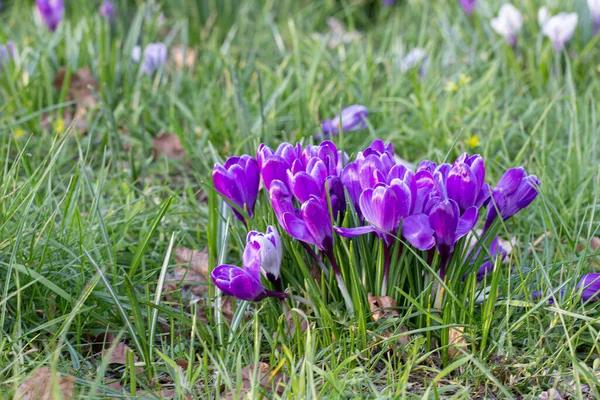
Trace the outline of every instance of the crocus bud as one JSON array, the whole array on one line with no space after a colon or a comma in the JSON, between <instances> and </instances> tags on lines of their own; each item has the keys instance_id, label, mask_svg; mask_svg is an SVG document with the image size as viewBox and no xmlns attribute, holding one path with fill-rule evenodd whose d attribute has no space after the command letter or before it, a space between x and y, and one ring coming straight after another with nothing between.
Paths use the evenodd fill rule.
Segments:
<instances>
[{"instance_id":1,"label":"crocus bud","mask_svg":"<svg viewBox=\"0 0 600 400\"><path fill-rule=\"evenodd\" d=\"M8 41L5 45L0 45L0 70L2 66L2 64L8 62L13 56L14 58L14 47L12 42Z\"/></svg>"},{"instance_id":2,"label":"crocus bud","mask_svg":"<svg viewBox=\"0 0 600 400\"><path fill-rule=\"evenodd\" d=\"M243 255L243 265L247 267L256 268L258 267L265 277L273 283L279 278L282 259L282 245L280 237L277 231L270 225L265 233L254 231L250 231L247 236L247 243Z\"/></svg>"},{"instance_id":3,"label":"crocus bud","mask_svg":"<svg viewBox=\"0 0 600 400\"><path fill-rule=\"evenodd\" d=\"M538 24L542 29L551 16L549 10L545 7L541 7L538 11Z\"/></svg>"},{"instance_id":4,"label":"crocus bud","mask_svg":"<svg viewBox=\"0 0 600 400\"><path fill-rule=\"evenodd\" d=\"M109 0L105 0L102 4L99 9L99 13L107 20L110 22L112 22L116 16L117 11L116 7L113 2Z\"/></svg>"},{"instance_id":5,"label":"crocus bud","mask_svg":"<svg viewBox=\"0 0 600 400\"><path fill-rule=\"evenodd\" d=\"M502 219L507 220L519 211L529 205L537 196L540 183L535 175L527 175L523 167L509 169L501 178L492 193L492 201L489 207L484 230L488 229L496 218L499 212Z\"/></svg>"},{"instance_id":6,"label":"crocus bud","mask_svg":"<svg viewBox=\"0 0 600 400\"><path fill-rule=\"evenodd\" d=\"M340 130L340 118L341 120L341 129L345 132L366 128L366 119L368 115L368 111L366 107L361 105L353 105L343 109L341 115L337 115L333 120L325 120L322 124L322 130L324 135L326 136L339 134Z\"/></svg>"},{"instance_id":7,"label":"crocus bud","mask_svg":"<svg viewBox=\"0 0 600 400\"><path fill-rule=\"evenodd\" d=\"M425 76L429 62L426 50L422 48L418 47L411 50L405 57L400 60L399 65L400 71L404 73L410 70L416 66L420 64L421 68L418 75L422 78Z\"/></svg>"},{"instance_id":8,"label":"crocus bud","mask_svg":"<svg viewBox=\"0 0 600 400\"><path fill-rule=\"evenodd\" d=\"M42 19L50 31L54 32L64 17L64 13L65 9L63 0L36 0L36 4L38 12Z\"/></svg>"},{"instance_id":9,"label":"crocus bud","mask_svg":"<svg viewBox=\"0 0 600 400\"><path fill-rule=\"evenodd\" d=\"M464 11L468 16L472 15L475 9L476 4L476 0L459 0L460 4Z\"/></svg>"},{"instance_id":10,"label":"crocus bud","mask_svg":"<svg viewBox=\"0 0 600 400\"><path fill-rule=\"evenodd\" d=\"M500 8L498 17L491 19L491 25L492 29L506 40L511 47L515 47L517 42L517 33L521 30L523 22L522 16L519 10L515 8L512 4L506 3Z\"/></svg>"},{"instance_id":11,"label":"crocus bud","mask_svg":"<svg viewBox=\"0 0 600 400\"><path fill-rule=\"evenodd\" d=\"M267 295L267 291L260 281L260 270L256 269L255 270L242 268L232 265L225 264L217 266L212 272L211 277L213 282L220 290L226 294L242 300L257 302L263 300Z\"/></svg>"},{"instance_id":12,"label":"crocus bud","mask_svg":"<svg viewBox=\"0 0 600 400\"><path fill-rule=\"evenodd\" d=\"M239 157L230 157L226 162L224 166L218 163L214 166L212 175L215 188L217 191L241 209L246 209L250 217L253 218L254 208L258 193L259 181L259 175L257 163L255 159L247 155ZM230 206L234 214L240 221L245 222L245 218L233 207Z\"/></svg>"},{"instance_id":13,"label":"crocus bud","mask_svg":"<svg viewBox=\"0 0 600 400\"><path fill-rule=\"evenodd\" d=\"M141 46L135 46L132 51L132 59L136 64L143 60L143 70L145 74L150 75L166 63L167 57L167 48L165 44L161 43L149 43L142 52Z\"/></svg>"},{"instance_id":14,"label":"crocus bud","mask_svg":"<svg viewBox=\"0 0 600 400\"><path fill-rule=\"evenodd\" d=\"M572 37L575 31L578 21L578 17L577 13L558 13L560 14L550 17L544 24L542 30L543 34L549 38L552 42L556 51L561 51L565 45Z\"/></svg>"}]
</instances>

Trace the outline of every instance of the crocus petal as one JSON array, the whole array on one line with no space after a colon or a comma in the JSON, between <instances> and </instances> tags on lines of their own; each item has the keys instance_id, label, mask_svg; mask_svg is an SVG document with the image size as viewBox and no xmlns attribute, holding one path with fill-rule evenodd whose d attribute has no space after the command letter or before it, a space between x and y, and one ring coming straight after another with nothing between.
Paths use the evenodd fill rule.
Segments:
<instances>
[{"instance_id":1,"label":"crocus petal","mask_svg":"<svg viewBox=\"0 0 600 400\"><path fill-rule=\"evenodd\" d=\"M314 239L316 245L323 251L328 251L333 244L332 239L332 226L327 205L320 199L313 197L302 205L301 214L307 228Z\"/></svg>"},{"instance_id":2,"label":"crocus petal","mask_svg":"<svg viewBox=\"0 0 600 400\"><path fill-rule=\"evenodd\" d=\"M429 214L429 221L430 227L434 230L438 251L443 254L448 255L453 251L455 240L455 234L458 221L458 216L455 211L451 200L446 200L440 202L434 206Z\"/></svg>"},{"instance_id":3,"label":"crocus petal","mask_svg":"<svg viewBox=\"0 0 600 400\"><path fill-rule=\"evenodd\" d=\"M460 164L453 166L448 175L446 182L446 188L448 197L456 201L460 209L464 210L469 207L474 205L478 194L477 189L478 185L477 178L474 173L468 165L464 163L460 163Z\"/></svg>"},{"instance_id":4,"label":"crocus petal","mask_svg":"<svg viewBox=\"0 0 600 400\"><path fill-rule=\"evenodd\" d=\"M226 294L230 295L242 300L257 302L266 297L266 290L261 283L252 277L247 271L232 265L223 264L216 267L211 273L211 277L215 285Z\"/></svg>"},{"instance_id":5,"label":"crocus petal","mask_svg":"<svg viewBox=\"0 0 600 400\"><path fill-rule=\"evenodd\" d=\"M582 290L581 295L581 299L584 303L591 300L596 301L600 294L600 274L596 273L591 273L584 275L578 284L576 289Z\"/></svg>"},{"instance_id":6,"label":"crocus petal","mask_svg":"<svg viewBox=\"0 0 600 400\"><path fill-rule=\"evenodd\" d=\"M377 231L377 229L371 225L366 226L353 228L348 228L334 227L334 229L339 235L343 237L350 238L358 236Z\"/></svg>"},{"instance_id":7,"label":"crocus petal","mask_svg":"<svg viewBox=\"0 0 600 400\"><path fill-rule=\"evenodd\" d=\"M454 240L455 242L468 233L473 227L476 224L478 216L478 208L474 206L467 209L458 221Z\"/></svg>"},{"instance_id":8,"label":"crocus petal","mask_svg":"<svg viewBox=\"0 0 600 400\"><path fill-rule=\"evenodd\" d=\"M402 222L402 235L411 245L420 250L426 250L430 249L435 245L434 232L429 223L429 217L421 212L420 214L415 214L404 218Z\"/></svg>"},{"instance_id":9,"label":"crocus petal","mask_svg":"<svg viewBox=\"0 0 600 400\"><path fill-rule=\"evenodd\" d=\"M290 187L294 195L299 201L303 203L309 200L311 196L321 196L321 186L317 182L312 176L305 172L300 172L292 176L291 172L288 170L289 181Z\"/></svg>"}]
</instances>

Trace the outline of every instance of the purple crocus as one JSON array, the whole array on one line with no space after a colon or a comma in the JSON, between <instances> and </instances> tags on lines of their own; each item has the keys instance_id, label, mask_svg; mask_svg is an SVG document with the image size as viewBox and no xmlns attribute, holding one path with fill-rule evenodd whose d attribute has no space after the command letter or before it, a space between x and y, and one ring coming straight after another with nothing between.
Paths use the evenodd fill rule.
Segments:
<instances>
[{"instance_id":1,"label":"purple crocus","mask_svg":"<svg viewBox=\"0 0 600 400\"><path fill-rule=\"evenodd\" d=\"M282 248L279 236L274 228L268 226L267 233L252 231L248 233L246 246L243 255L242 268L232 265L225 264L217 266L211 273L212 282L224 293L242 300L257 302L262 300L266 297L275 297L286 298L290 296L286 293L268 291L262 284L260 277L262 271L269 280L275 281L279 275Z\"/></svg>"},{"instance_id":2,"label":"purple crocus","mask_svg":"<svg viewBox=\"0 0 600 400\"><path fill-rule=\"evenodd\" d=\"M467 209L475 205L478 208L486 202L490 196L489 186L485 182L485 167L483 159L480 155L473 155L470 158L466 152L457 158L448 172L445 182L448 197L456 202L462 214Z\"/></svg>"},{"instance_id":3,"label":"purple crocus","mask_svg":"<svg viewBox=\"0 0 600 400\"><path fill-rule=\"evenodd\" d=\"M287 171L291 169L296 160L301 160L302 148L299 142L294 146L289 143L283 143L274 151L264 144L260 145L257 152L257 159L259 171L262 178L263 184L267 191L270 189L270 185L273 180L279 180L283 182L287 182ZM297 168L304 166L301 163Z\"/></svg>"},{"instance_id":4,"label":"purple crocus","mask_svg":"<svg viewBox=\"0 0 600 400\"><path fill-rule=\"evenodd\" d=\"M327 204L320 197L313 195L309 196L301 205L300 210L295 209L293 202L292 195L286 184L279 180L272 180L269 194L274 211L280 224L288 234L296 239L309 244L314 245L320 250L327 254L331 253L333 246L332 225Z\"/></svg>"},{"instance_id":5,"label":"purple crocus","mask_svg":"<svg viewBox=\"0 0 600 400\"><path fill-rule=\"evenodd\" d=\"M600 296L600 273L588 273L582 277L580 281L577 286L577 290L581 290L581 300L584 302L593 301L597 301Z\"/></svg>"},{"instance_id":6,"label":"purple crocus","mask_svg":"<svg viewBox=\"0 0 600 400\"><path fill-rule=\"evenodd\" d=\"M461 6L464 12L469 16L471 16L474 12L477 0L459 0Z\"/></svg>"},{"instance_id":7,"label":"purple crocus","mask_svg":"<svg viewBox=\"0 0 600 400\"><path fill-rule=\"evenodd\" d=\"M143 72L149 76L166 63L168 54L167 47L164 43L150 43L144 48L143 53L141 46L135 46L132 51L132 59L136 64L143 60Z\"/></svg>"},{"instance_id":8,"label":"purple crocus","mask_svg":"<svg viewBox=\"0 0 600 400\"><path fill-rule=\"evenodd\" d=\"M531 204L537 196L540 183L535 175L527 175L523 167L509 169L502 177L492 192L492 202L489 207L484 228L484 233L488 229L500 213L501 218L505 221L524 208Z\"/></svg>"},{"instance_id":9,"label":"purple crocus","mask_svg":"<svg viewBox=\"0 0 600 400\"><path fill-rule=\"evenodd\" d=\"M354 130L363 129L366 127L366 119L368 116L368 111L366 107L362 105L353 105L342 109L341 116L337 114L334 119L322 121L322 131L325 136L338 135L341 129L345 132ZM340 118L341 120L341 126L340 123Z\"/></svg>"},{"instance_id":10,"label":"purple crocus","mask_svg":"<svg viewBox=\"0 0 600 400\"><path fill-rule=\"evenodd\" d=\"M113 2L109 0L105 0L101 5L99 9L99 14L104 17L107 21L111 22L115 19L117 12L116 6L115 6Z\"/></svg>"},{"instance_id":11,"label":"purple crocus","mask_svg":"<svg viewBox=\"0 0 600 400\"><path fill-rule=\"evenodd\" d=\"M457 241L471 230L477 221L478 213L478 208L474 206L470 207L461 215L458 204L453 199L445 199L434 205L429 213L429 225L433 229L436 244L436 248L441 257L440 278L444 279L446 270L452 254L454 250L454 246Z\"/></svg>"},{"instance_id":12,"label":"purple crocus","mask_svg":"<svg viewBox=\"0 0 600 400\"><path fill-rule=\"evenodd\" d=\"M493 270L497 259L499 258L502 260L506 259L507 254L506 250L500 245L499 237L495 236L490 245L488 251L484 254L482 262L477 272L476 279L478 283L489 273ZM471 257L471 264L474 264L480 255L482 249L481 247L476 250L475 254ZM463 280L467 277L467 273L463 276Z\"/></svg>"},{"instance_id":13,"label":"purple crocus","mask_svg":"<svg viewBox=\"0 0 600 400\"><path fill-rule=\"evenodd\" d=\"M247 155L239 157L230 157L226 162L224 166L218 163L214 166L212 174L215 189L239 208L246 211L251 218L253 218L254 208L258 193L259 183L260 178L257 163L255 159ZM234 207L228 204L237 218L244 223L246 222L244 216Z\"/></svg>"},{"instance_id":14,"label":"purple crocus","mask_svg":"<svg viewBox=\"0 0 600 400\"><path fill-rule=\"evenodd\" d=\"M54 32L62 20L64 16L65 9L63 0L36 0L37 9L43 21L46 25L50 31Z\"/></svg>"},{"instance_id":15,"label":"purple crocus","mask_svg":"<svg viewBox=\"0 0 600 400\"><path fill-rule=\"evenodd\" d=\"M5 45L0 45L0 70L2 66L2 64L8 62L13 56L14 58L14 47L12 42L8 41Z\"/></svg>"}]
</instances>

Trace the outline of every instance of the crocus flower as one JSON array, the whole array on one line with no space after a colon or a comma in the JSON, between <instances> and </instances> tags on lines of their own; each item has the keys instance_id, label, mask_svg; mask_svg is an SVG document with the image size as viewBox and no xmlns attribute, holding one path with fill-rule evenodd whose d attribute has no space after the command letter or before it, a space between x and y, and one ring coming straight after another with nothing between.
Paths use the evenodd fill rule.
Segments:
<instances>
[{"instance_id":1,"label":"crocus flower","mask_svg":"<svg viewBox=\"0 0 600 400\"><path fill-rule=\"evenodd\" d=\"M545 7L541 7L538 11L538 23L541 28L543 28L546 23L550 18L551 16L549 10Z\"/></svg>"},{"instance_id":2,"label":"crocus flower","mask_svg":"<svg viewBox=\"0 0 600 400\"><path fill-rule=\"evenodd\" d=\"M105 0L101 5L99 9L99 12L104 18L110 22L112 22L116 16L117 11L116 7L113 2L109 0Z\"/></svg>"},{"instance_id":3,"label":"crocus flower","mask_svg":"<svg viewBox=\"0 0 600 400\"><path fill-rule=\"evenodd\" d=\"M264 144L260 145L257 151L257 157L258 167L265 187L268 192L271 182L276 179L287 183L287 171L291 169L296 160L300 159L302 154L302 148L299 142L296 146L287 143L283 143L274 151Z\"/></svg>"},{"instance_id":4,"label":"crocus flower","mask_svg":"<svg viewBox=\"0 0 600 400\"><path fill-rule=\"evenodd\" d=\"M262 284L260 278L261 270L268 279L273 281L278 278L282 256L281 255L282 247L278 232L269 226L267 232L263 233L252 231L248 233L246 246L243 255L242 268L232 265L225 264L217 266L211 273L211 277L215 285L226 294L230 295L242 300L257 302L267 297L290 297L285 293L268 291Z\"/></svg>"},{"instance_id":5,"label":"crocus flower","mask_svg":"<svg viewBox=\"0 0 600 400\"><path fill-rule=\"evenodd\" d=\"M464 11L468 16L472 15L475 9L476 4L476 0L459 0L460 4Z\"/></svg>"},{"instance_id":6,"label":"crocus flower","mask_svg":"<svg viewBox=\"0 0 600 400\"><path fill-rule=\"evenodd\" d=\"M57 28L63 18L65 9L63 0L36 0L36 5L39 13L43 21L46 25L50 31L54 32Z\"/></svg>"},{"instance_id":7,"label":"crocus flower","mask_svg":"<svg viewBox=\"0 0 600 400\"><path fill-rule=\"evenodd\" d=\"M543 25L542 30L543 34L549 38L552 42L556 51L561 51L565 45L572 37L578 22L578 17L577 13L558 13L560 14L550 17Z\"/></svg>"},{"instance_id":8,"label":"crocus flower","mask_svg":"<svg viewBox=\"0 0 600 400\"><path fill-rule=\"evenodd\" d=\"M452 254L454 250L454 246L457 241L471 230L477 221L478 213L477 207L473 206L469 208L461 215L458 205L453 199L447 199L437 203L431 210L429 214L429 226L433 229L434 233L436 248L441 257L440 277L444 279L446 269L449 263Z\"/></svg>"},{"instance_id":9,"label":"crocus flower","mask_svg":"<svg viewBox=\"0 0 600 400\"><path fill-rule=\"evenodd\" d=\"M142 55L142 50L140 46L135 46L132 51L132 59L136 64L143 60L143 70L145 74L150 75L166 63L167 57L167 48L165 44L161 43L149 43L144 49Z\"/></svg>"},{"instance_id":10,"label":"crocus flower","mask_svg":"<svg viewBox=\"0 0 600 400\"><path fill-rule=\"evenodd\" d=\"M257 198L260 178L257 163L255 159L247 155L239 157L230 157L226 162L224 166L218 163L215 164L212 174L215 189L234 204L240 208L245 209L250 217L253 218L254 207ZM240 221L245 222L245 219L235 208L228 204L232 210L234 214Z\"/></svg>"},{"instance_id":11,"label":"crocus flower","mask_svg":"<svg viewBox=\"0 0 600 400\"><path fill-rule=\"evenodd\" d=\"M269 193L272 205L277 218L280 224L289 235L302 242L314 245L323 252L328 253L332 250L333 246L332 225L327 204L319 197L313 195L301 204L300 210L295 209L290 191L286 185L281 181L273 179Z\"/></svg>"},{"instance_id":12,"label":"crocus flower","mask_svg":"<svg viewBox=\"0 0 600 400\"><path fill-rule=\"evenodd\" d=\"M577 286L577 290L582 290L581 295L581 300L584 302L591 301L597 301L600 294L600 273L588 273L582 277L580 281Z\"/></svg>"},{"instance_id":13,"label":"crocus flower","mask_svg":"<svg viewBox=\"0 0 600 400\"><path fill-rule=\"evenodd\" d=\"M269 225L265 233L254 231L250 231L247 236L247 243L243 255L243 265L255 269L257 264L264 276L270 281L275 282L279 277L282 258L282 245L280 237L276 229Z\"/></svg>"},{"instance_id":14,"label":"crocus flower","mask_svg":"<svg viewBox=\"0 0 600 400\"><path fill-rule=\"evenodd\" d=\"M600 0L587 0L588 7L590 11L594 24L594 32L597 33L600 29Z\"/></svg>"},{"instance_id":15,"label":"crocus flower","mask_svg":"<svg viewBox=\"0 0 600 400\"><path fill-rule=\"evenodd\" d=\"M392 6L395 2L395 0L383 0L383 5L386 6Z\"/></svg>"},{"instance_id":16,"label":"crocus flower","mask_svg":"<svg viewBox=\"0 0 600 400\"><path fill-rule=\"evenodd\" d=\"M476 278L477 282L481 281L489 272L493 271L496 261L499 257L502 261L507 257L507 252L500 244L499 237L495 236L490 245L488 251L484 254L482 262L477 272ZM471 258L471 264L475 263L480 254L482 250L480 247ZM467 274L463 275L463 280L466 278Z\"/></svg>"},{"instance_id":17,"label":"crocus flower","mask_svg":"<svg viewBox=\"0 0 600 400\"><path fill-rule=\"evenodd\" d=\"M490 204L485 224L484 231L488 229L497 217L499 212L502 219L505 221L521 210L528 206L537 196L540 183L535 175L527 175L523 167L510 169L504 174L492 192L492 204Z\"/></svg>"},{"instance_id":18,"label":"crocus flower","mask_svg":"<svg viewBox=\"0 0 600 400\"><path fill-rule=\"evenodd\" d=\"M325 120L322 124L322 130L324 135L326 136L339 134L341 128L345 132L366 128L366 119L368 115L368 111L366 107L361 105L353 105L342 109L341 117L338 114L333 120ZM340 124L340 118L341 120L341 127Z\"/></svg>"},{"instance_id":19,"label":"crocus flower","mask_svg":"<svg viewBox=\"0 0 600 400\"><path fill-rule=\"evenodd\" d=\"M459 207L461 213L473 206L479 207L483 205L490 196L489 188L485 182L485 167L483 159L480 155L474 155L469 157L467 153L463 153L460 157L457 158L449 170L445 179L445 185L448 198L453 199ZM440 177L444 180L445 168L437 168Z\"/></svg>"},{"instance_id":20,"label":"crocus flower","mask_svg":"<svg viewBox=\"0 0 600 400\"><path fill-rule=\"evenodd\" d=\"M519 10L509 3L506 3L500 8L498 17L491 19L491 25L492 29L506 40L511 47L515 47L517 42L517 33L521 30L523 22L522 16Z\"/></svg>"}]
</instances>

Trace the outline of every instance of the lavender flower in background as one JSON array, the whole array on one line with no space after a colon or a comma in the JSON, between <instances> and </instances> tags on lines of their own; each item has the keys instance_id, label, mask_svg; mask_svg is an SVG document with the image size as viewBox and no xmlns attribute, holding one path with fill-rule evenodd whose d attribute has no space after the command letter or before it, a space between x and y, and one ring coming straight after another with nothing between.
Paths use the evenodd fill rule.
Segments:
<instances>
[{"instance_id":1,"label":"lavender flower in background","mask_svg":"<svg viewBox=\"0 0 600 400\"><path fill-rule=\"evenodd\" d=\"M429 59L426 52L423 48L418 47L413 49L404 57L399 61L399 67L401 72L405 73L420 64L421 66L419 73L419 75L422 79L425 75L429 64Z\"/></svg>"},{"instance_id":2,"label":"lavender flower in background","mask_svg":"<svg viewBox=\"0 0 600 400\"><path fill-rule=\"evenodd\" d=\"M99 9L99 11L100 15L110 22L111 22L115 19L117 11L116 7L113 2L109 0L105 0L101 5Z\"/></svg>"},{"instance_id":3,"label":"lavender flower in background","mask_svg":"<svg viewBox=\"0 0 600 400\"><path fill-rule=\"evenodd\" d=\"M600 29L600 0L587 0L588 7L590 11L594 24L594 34L598 33Z\"/></svg>"},{"instance_id":4,"label":"lavender flower in background","mask_svg":"<svg viewBox=\"0 0 600 400\"><path fill-rule=\"evenodd\" d=\"M228 199L242 210L246 210L251 219L253 218L254 208L258 193L260 179L258 167L256 160L248 155L244 155L240 157L230 157L226 162L224 166L218 163L216 163L213 169L212 176L215 188L218 192ZM241 221L246 223L244 216L236 209L228 203L234 214Z\"/></svg>"},{"instance_id":5,"label":"lavender flower in background","mask_svg":"<svg viewBox=\"0 0 600 400\"><path fill-rule=\"evenodd\" d=\"M14 47L12 42L8 41L5 45L0 45L0 69L2 68L2 64L6 63L11 60L10 59L14 57Z\"/></svg>"},{"instance_id":6,"label":"lavender flower in background","mask_svg":"<svg viewBox=\"0 0 600 400\"><path fill-rule=\"evenodd\" d=\"M511 47L516 47L518 33L521 29L523 24L523 19L519 10L515 8L512 4L506 3L500 8L498 17L491 19L491 25L492 29L501 36L504 37Z\"/></svg>"},{"instance_id":7,"label":"lavender flower in background","mask_svg":"<svg viewBox=\"0 0 600 400\"><path fill-rule=\"evenodd\" d=\"M521 210L527 207L537 196L540 183L535 175L527 175L523 167L510 169L502 176L492 193L492 201L489 207L485 223L484 232L487 231L498 215L498 211L502 219L505 221Z\"/></svg>"},{"instance_id":8,"label":"lavender flower in background","mask_svg":"<svg viewBox=\"0 0 600 400\"><path fill-rule=\"evenodd\" d=\"M395 1L396 0L383 0L383 5L387 7L387 6L391 6L394 5Z\"/></svg>"},{"instance_id":9,"label":"lavender flower in background","mask_svg":"<svg viewBox=\"0 0 600 400\"><path fill-rule=\"evenodd\" d=\"M46 25L50 31L54 32L64 17L64 13L65 9L63 0L36 0L37 9L42 20Z\"/></svg>"},{"instance_id":10,"label":"lavender flower in background","mask_svg":"<svg viewBox=\"0 0 600 400\"><path fill-rule=\"evenodd\" d=\"M542 25L542 33L550 39L553 44L556 51L558 52L562 50L566 44L572 37L575 31L578 21L578 17L577 13L559 13L559 14L548 18ZM543 22L543 20L538 13L538 19Z\"/></svg>"},{"instance_id":11,"label":"lavender flower in background","mask_svg":"<svg viewBox=\"0 0 600 400\"><path fill-rule=\"evenodd\" d=\"M322 124L322 131L325 136L338 135L342 129L345 132L366 128L366 119L368 116L368 111L366 107L361 105L353 105L342 109L341 115L336 115L335 119L325 120ZM341 127L340 124L340 118L341 120Z\"/></svg>"},{"instance_id":12,"label":"lavender flower in background","mask_svg":"<svg viewBox=\"0 0 600 400\"><path fill-rule=\"evenodd\" d=\"M168 53L166 45L162 43L150 43L144 48L143 53L141 46L135 46L132 51L132 59L136 64L143 60L143 72L148 75L150 75L166 63Z\"/></svg>"},{"instance_id":13,"label":"lavender flower in background","mask_svg":"<svg viewBox=\"0 0 600 400\"><path fill-rule=\"evenodd\" d=\"M282 249L278 232L269 226L266 233L262 233L254 231L249 232L247 236L247 243L243 255L242 268L232 265L225 264L217 266L211 273L212 282L224 293L242 300L257 302L262 300L266 297L278 297L285 298L290 296L285 293L268 291L262 284L260 278L261 270L269 280L275 281L278 277L282 258Z\"/></svg>"},{"instance_id":14,"label":"lavender flower in background","mask_svg":"<svg viewBox=\"0 0 600 400\"><path fill-rule=\"evenodd\" d=\"M464 11L468 16L471 16L474 12L477 0L459 0L460 4Z\"/></svg>"}]
</instances>

